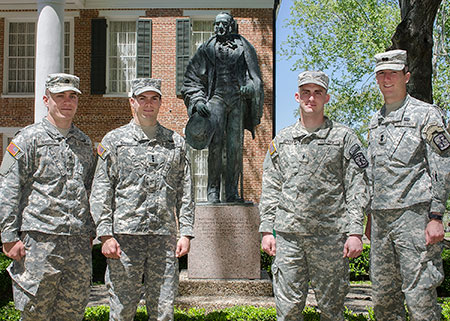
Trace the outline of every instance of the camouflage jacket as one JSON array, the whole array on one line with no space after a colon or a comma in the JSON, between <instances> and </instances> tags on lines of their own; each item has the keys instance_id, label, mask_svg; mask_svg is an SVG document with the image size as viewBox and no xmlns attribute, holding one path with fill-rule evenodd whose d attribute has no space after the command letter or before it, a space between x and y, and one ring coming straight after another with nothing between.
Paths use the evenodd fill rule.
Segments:
<instances>
[{"instance_id":1,"label":"camouflage jacket","mask_svg":"<svg viewBox=\"0 0 450 321\"><path fill-rule=\"evenodd\" d=\"M1 180L0 185L0 226L2 233L2 242L11 242L19 239L19 231L38 231L49 234L64 235L93 235L94 227L89 210L88 195L94 167L94 158L91 140L73 124L66 138L62 136L56 127L51 124L46 118L42 122L28 126L19 132L8 147L4 157L0 173Z\"/></svg>"},{"instance_id":2,"label":"camouflage jacket","mask_svg":"<svg viewBox=\"0 0 450 321\"><path fill-rule=\"evenodd\" d=\"M118 234L147 234L172 235L177 233L177 221L181 236L193 236L194 207L193 198L193 191L190 172L190 166L186 156L186 147L184 139L178 134L158 124L155 139L149 139L140 127L133 120L129 123L108 133L97 148L99 156L90 199L92 214L97 227L98 236Z\"/></svg>"},{"instance_id":3,"label":"camouflage jacket","mask_svg":"<svg viewBox=\"0 0 450 321\"><path fill-rule=\"evenodd\" d=\"M326 118L321 128L311 133L306 131L299 120L295 125L283 129L271 143L263 165L263 172L262 193L260 203L260 210L261 222L259 232L267 232L277 231L309 235L322 235L346 233L353 234L363 234L362 228L364 215L363 210L368 202L368 190L365 169L368 164L356 134L349 128Z\"/></svg>"},{"instance_id":4,"label":"camouflage jacket","mask_svg":"<svg viewBox=\"0 0 450 321\"><path fill-rule=\"evenodd\" d=\"M443 213L448 194L445 184L446 176L449 172L448 154L450 141L448 133L444 130L445 122L442 114L437 107L418 100L408 95L402 106L385 117L385 106L374 115L369 125L369 141L368 154L370 165L368 171L372 197L371 209L398 209L421 203L431 203L431 211Z\"/></svg>"}]
</instances>

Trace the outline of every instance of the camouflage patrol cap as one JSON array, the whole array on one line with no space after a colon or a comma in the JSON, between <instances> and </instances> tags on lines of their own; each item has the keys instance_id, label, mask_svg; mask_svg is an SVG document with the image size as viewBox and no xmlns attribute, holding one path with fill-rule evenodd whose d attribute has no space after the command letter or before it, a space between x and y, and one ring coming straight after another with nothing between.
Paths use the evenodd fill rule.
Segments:
<instances>
[{"instance_id":1,"label":"camouflage patrol cap","mask_svg":"<svg viewBox=\"0 0 450 321\"><path fill-rule=\"evenodd\" d=\"M323 72L321 71L303 71L305 72L301 72L298 76L298 87L299 87L306 84L314 84L318 85L322 87L326 90L328 90L328 86L329 80L328 76Z\"/></svg>"},{"instance_id":2,"label":"camouflage patrol cap","mask_svg":"<svg viewBox=\"0 0 450 321\"><path fill-rule=\"evenodd\" d=\"M407 63L407 52L404 50L391 50L386 52L378 54L374 56L376 63L375 72L383 70L394 70L398 71L404 69Z\"/></svg>"},{"instance_id":3,"label":"camouflage patrol cap","mask_svg":"<svg viewBox=\"0 0 450 321\"><path fill-rule=\"evenodd\" d=\"M144 92L148 91L152 91L157 93L162 96L161 89L161 80L159 79L147 78L136 78L138 79L133 79L131 83L131 92L132 96L136 96Z\"/></svg>"},{"instance_id":4,"label":"camouflage patrol cap","mask_svg":"<svg viewBox=\"0 0 450 321\"><path fill-rule=\"evenodd\" d=\"M49 74L46 80L45 87L49 92L54 93L60 93L66 91L74 91L80 94L82 93L79 89L79 78L74 75L63 73L53 73Z\"/></svg>"}]
</instances>

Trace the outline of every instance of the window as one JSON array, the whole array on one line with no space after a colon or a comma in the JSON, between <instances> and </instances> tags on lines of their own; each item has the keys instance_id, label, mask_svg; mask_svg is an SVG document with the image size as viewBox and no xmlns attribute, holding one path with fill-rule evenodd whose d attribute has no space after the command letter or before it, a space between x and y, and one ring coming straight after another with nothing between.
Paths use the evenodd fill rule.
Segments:
<instances>
[{"instance_id":1,"label":"window","mask_svg":"<svg viewBox=\"0 0 450 321\"><path fill-rule=\"evenodd\" d=\"M151 77L151 41L152 23L151 19L125 20L107 20L103 18L99 19L93 19L92 23L91 80L91 94L117 94L121 95L126 94L130 91L131 80L135 78L146 77Z\"/></svg>"},{"instance_id":2,"label":"window","mask_svg":"<svg viewBox=\"0 0 450 321\"><path fill-rule=\"evenodd\" d=\"M7 60L8 71L7 76L7 93L34 93L34 76L35 54L35 22L11 22L9 25Z\"/></svg>"},{"instance_id":3,"label":"window","mask_svg":"<svg viewBox=\"0 0 450 321\"><path fill-rule=\"evenodd\" d=\"M7 25L5 41L5 81L4 92L8 94L33 94L35 82L35 49L36 21L22 22L10 21ZM72 44L71 33L71 22L67 21L64 24L64 57L63 61L64 67L64 72L70 73L72 68L71 65L72 60L71 57Z\"/></svg>"},{"instance_id":4,"label":"window","mask_svg":"<svg viewBox=\"0 0 450 321\"><path fill-rule=\"evenodd\" d=\"M129 22L113 21L109 23L109 39L108 62L108 66L109 76L107 88L109 93L127 93L130 89L130 81L136 76L136 21Z\"/></svg>"},{"instance_id":5,"label":"window","mask_svg":"<svg viewBox=\"0 0 450 321\"><path fill-rule=\"evenodd\" d=\"M191 56L194 54L201 44L208 40L214 33L214 25L213 27L214 20L194 20L192 23L192 39L191 52Z\"/></svg>"}]
</instances>

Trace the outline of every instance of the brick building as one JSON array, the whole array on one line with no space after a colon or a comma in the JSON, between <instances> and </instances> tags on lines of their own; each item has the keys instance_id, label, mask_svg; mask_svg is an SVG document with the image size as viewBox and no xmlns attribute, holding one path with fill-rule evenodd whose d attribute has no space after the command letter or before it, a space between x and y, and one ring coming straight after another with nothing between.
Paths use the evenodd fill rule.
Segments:
<instances>
[{"instance_id":1,"label":"brick building","mask_svg":"<svg viewBox=\"0 0 450 321\"><path fill-rule=\"evenodd\" d=\"M261 187L262 165L267 147L273 135L274 113L274 29L279 0L207 0L127 0L54 0L61 2L63 15L61 46L57 45L54 50L61 49L61 71L79 75L81 82L80 86L83 93L80 97L75 123L96 143L100 142L105 133L130 121L131 114L127 98L129 80L135 77L150 77L162 79L163 102L159 118L161 123L183 135L185 125L188 119L186 109L179 93L182 77L190 56L195 52L196 48L213 34L212 22L219 12L226 11L233 15L239 27L239 33L252 43L257 52L265 88L264 115L256 131L256 139L252 140L249 132L245 132L244 153L244 199L258 202ZM35 121L38 105L44 92L33 94L43 76L38 70L39 60L36 53L39 44L58 36L58 31L49 30L45 38L39 37L40 15L45 11L39 11L39 5L45 9L50 0L0 0L0 146L3 152L17 130ZM196 195L199 202L205 198L204 192L206 183L205 168L207 151L194 151L191 153L196 186ZM42 57L46 61L54 58Z\"/></svg>"}]
</instances>

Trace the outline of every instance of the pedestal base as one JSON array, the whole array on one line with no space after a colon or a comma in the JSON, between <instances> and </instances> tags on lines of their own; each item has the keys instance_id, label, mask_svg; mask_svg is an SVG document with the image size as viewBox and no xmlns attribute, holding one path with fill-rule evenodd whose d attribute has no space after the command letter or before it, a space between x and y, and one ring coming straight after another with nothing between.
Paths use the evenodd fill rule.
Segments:
<instances>
[{"instance_id":1,"label":"pedestal base","mask_svg":"<svg viewBox=\"0 0 450 321\"><path fill-rule=\"evenodd\" d=\"M259 223L259 214L257 206L251 203L235 205L222 204L218 205L206 204L196 206L194 231L195 237L191 242L191 248L188 258L188 277L204 279L260 279L260 236L258 231Z\"/></svg>"}]
</instances>

